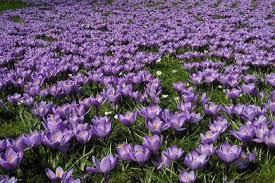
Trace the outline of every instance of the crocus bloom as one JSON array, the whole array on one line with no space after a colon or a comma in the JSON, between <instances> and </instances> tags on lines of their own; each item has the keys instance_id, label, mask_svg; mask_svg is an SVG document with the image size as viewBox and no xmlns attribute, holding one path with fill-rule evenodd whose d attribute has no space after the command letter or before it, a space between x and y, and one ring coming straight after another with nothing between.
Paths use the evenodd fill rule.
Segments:
<instances>
[{"instance_id":1,"label":"crocus bloom","mask_svg":"<svg viewBox=\"0 0 275 183\"><path fill-rule=\"evenodd\" d=\"M108 117L102 117L100 118L96 118L92 120L94 125L93 126L93 133L97 136L103 138L104 138L110 135L112 131L112 125Z\"/></svg>"},{"instance_id":2,"label":"crocus bloom","mask_svg":"<svg viewBox=\"0 0 275 183\"><path fill-rule=\"evenodd\" d=\"M219 132L206 131L206 133L204 134L200 134L201 141L203 144L206 143L215 143L217 139L219 136Z\"/></svg>"},{"instance_id":3,"label":"crocus bloom","mask_svg":"<svg viewBox=\"0 0 275 183\"><path fill-rule=\"evenodd\" d=\"M179 179L180 183L194 183L196 180L197 175L196 175L194 171L184 171L183 173L179 175Z\"/></svg>"},{"instance_id":4,"label":"crocus bloom","mask_svg":"<svg viewBox=\"0 0 275 183\"><path fill-rule=\"evenodd\" d=\"M137 117L137 113L135 112L129 112L129 111L124 114L125 115L120 114L118 115L118 119L119 119L121 123L128 127L130 127L135 121Z\"/></svg>"},{"instance_id":5,"label":"crocus bloom","mask_svg":"<svg viewBox=\"0 0 275 183\"><path fill-rule=\"evenodd\" d=\"M117 149L117 153L120 159L129 161L133 161L135 160L133 154L133 147L132 149L131 145L127 144L122 144L118 145L116 149Z\"/></svg>"},{"instance_id":6,"label":"crocus bloom","mask_svg":"<svg viewBox=\"0 0 275 183\"><path fill-rule=\"evenodd\" d=\"M17 183L17 179L15 177L11 177L11 178L8 176L6 176L0 175L0 183Z\"/></svg>"},{"instance_id":7,"label":"crocus bloom","mask_svg":"<svg viewBox=\"0 0 275 183\"><path fill-rule=\"evenodd\" d=\"M65 172L61 167L57 167L56 171L54 173L51 169L47 168L46 170L46 174L51 181L53 182L57 182L61 181L63 183L63 182L66 183L64 182L73 183L80 183L80 180L78 179L74 180L72 176L73 170L72 168L70 171Z\"/></svg>"},{"instance_id":8,"label":"crocus bloom","mask_svg":"<svg viewBox=\"0 0 275 183\"><path fill-rule=\"evenodd\" d=\"M158 165L157 168L159 170L163 168L164 167L169 167L170 166L172 161L165 155L165 151L164 150L161 154L161 158L157 165Z\"/></svg>"},{"instance_id":9,"label":"crocus bloom","mask_svg":"<svg viewBox=\"0 0 275 183\"><path fill-rule=\"evenodd\" d=\"M270 148L275 148L275 130L270 130L272 131L267 132L265 136L264 137L264 141L266 145Z\"/></svg>"},{"instance_id":10,"label":"crocus bloom","mask_svg":"<svg viewBox=\"0 0 275 183\"><path fill-rule=\"evenodd\" d=\"M202 168L207 162L208 160L206 155L204 154L200 154L196 151L191 151L193 152L188 153L185 158L184 160L184 164L190 168L190 169L195 170Z\"/></svg>"},{"instance_id":11,"label":"crocus bloom","mask_svg":"<svg viewBox=\"0 0 275 183\"><path fill-rule=\"evenodd\" d=\"M135 161L139 163L141 165L142 165L147 161L148 161L151 155L151 154L150 150L146 147L139 145L135 145L133 148L133 154Z\"/></svg>"},{"instance_id":12,"label":"crocus bloom","mask_svg":"<svg viewBox=\"0 0 275 183\"><path fill-rule=\"evenodd\" d=\"M94 162L95 167L87 167L86 170L87 172L92 173L103 173L105 177L108 176L109 172L114 169L117 163L117 157L115 157L111 154L106 156L100 161L94 156L92 158L93 164Z\"/></svg>"},{"instance_id":13,"label":"crocus bloom","mask_svg":"<svg viewBox=\"0 0 275 183\"><path fill-rule=\"evenodd\" d=\"M19 165L21 161L23 156L23 152L16 152L13 148L9 147L8 147L5 152L1 154L0 159L0 165L3 169L7 170L11 170L16 169Z\"/></svg>"},{"instance_id":14,"label":"crocus bloom","mask_svg":"<svg viewBox=\"0 0 275 183\"><path fill-rule=\"evenodd\" d=\"M42 143L43 137L43 133L41 132L35 131L30 134L24 135L23 134L22 139L27 146L28 149L35 148L33 147L37 147Z\"/></svg>"},{"instance_id":15,"label":"crocus bloom","mask_svg":"<svg viewBox=\"0 0 275 183\"><path fill-rule=\"evenodd\" d=\"M69 142L73 136L73 135L72 131L68 130L62 130L64 131L58 130L60 131L53 132L49 132L45 133L43 140L43 144L45 144L47 146L51 147L51 148L60 150L61 152L65 152L67 151L69 146Z\"/></svg>"},{"instance_id":16,"label":"crocus bloom","mask_svg":"<svg viewBox=\"0 0 275 183\"><path fill-rule=\"evenodd\" d=\"M248 167L250 163L252 163L256 161L256 153L254 152L248 153L242 152L238 159L235 162L236 166L240 169L244 169Z\"/></svg>"},{"instance_id":17,"label":"crocus bloom","mask_svg":"<svg viewBox=\"0 0 275 183\"><path fill-rule=\"evenodd\" d=\"M243 142L248 142L254 138L255 137L254 126L251 122L247 122L246 124L241 126L239 130L240 131L232 131L230 132L231 134L232 135L238 139Z\"/></svg>"},{"instance_id":18,"label":"crocus bloom","mask_svg":"<svg viewBox=\"0 0 275 183\"><path fill-rule=\"evenodd\" d=\"M204 105L204 109L207 114L212 116L216 116L221 108L221 106L219 105L214 104L216 103L210 102Z\"/></svg>"},{"instance_id":19,"label":"crocus bloom","mask_svg":"<svg viewBox=\"0 0 275 183\"><path fill-rule=\"evenodd\" d=\"M215 150L214 145L212 144L200 144L196 150L198 153L203 154L204 154L209 157L210 156L214 154Z\"/></svg>"},{"instance_id":20,"label":"crocus bloom","mask_svg":"<svg viewBox=\"0 0 275 183\"><path fill-rule=\"evenodd\" d=\"M178 148L177 146L173 146L168 148L163 152L165 156L169 159L173 161L175 161L179 159L183 156L184 151L180 148Z\"/></svg>"},{"instance_id":21,"label":"crocus bloom","mask_svg":"<svg viewBox=\"0 0 275 183\"><path fill-rule=\"evenodd\" d=\"M76 138L78 142L82 144L86 144L91 138L93 134L92 131L87 123L83 124L78 124L74 130L74 133Z\"/></svg>"},{"instance_id":22,"label":"crocus bloom","mask_svg":"<svg viewBox=\"0 0 275 183\"><path fill-rule=\"evenodd\" d=\"M152 136L146 136L144 137L144 141L143 145L147 147L151 152L155 153L159 150L162 145L163 141L163 136L154 135Z\"/></svg>"},{"instance_id":23,"label":"crocus bloom","mask_svg":"<svg viewBox=\"0 0 275 183\"><path fill-rule=\"evenodd\" d=\"M147 118L146 123L146 125L148 129L149 129L151 133L156 134L158 134L167 129L170 127L169 123L166 123L159 118L160 117L157 117L153 118L153 120L148 120Z\"/></svg>"},{"instance_id":24,"label":"crocus bloom","mask_svg":"<svg viewBox=\"0 0 275 183\"><path fill-rule=\"evenodd\" d=\"M242 149L236 145L233 145L233 146L227 143L223 143L225 144L220 145L219 149L216 150L216 152L219 158L224 161L228 163L231 162L235 161L240 155L242 151Z\"/></svg>"}]
</instances>

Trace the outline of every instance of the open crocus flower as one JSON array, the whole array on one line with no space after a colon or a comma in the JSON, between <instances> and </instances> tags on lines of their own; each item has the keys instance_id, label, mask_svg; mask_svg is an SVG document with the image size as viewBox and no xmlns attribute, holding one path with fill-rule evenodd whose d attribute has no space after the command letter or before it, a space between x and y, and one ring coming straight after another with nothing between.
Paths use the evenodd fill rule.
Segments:
<instances>
[{"instance_id":1,"label":"open crocus flower","mask_svg":"<svg viewBox=\"0 0 275 183\"><path fill-rule=\"evenodd\" d=\"M242 91L242 90L234 88L232 90L228 90L226 94L228 98L232 99L232 100L236 99L241 95Z\"/></svg>"},{"instance_id":2,"label":"open crocus flower","mask_svg":"<svg viewBox=\"0 0 275 183\"><path fill-rule=\"evenodd\" d=\"M60 131L53 132L49 132L45 133L43 140L43 144L45 144L47 146L51 147L51 148L60 150L62 152L66 152L68 150L69 146L69 142L72 138L73 136L73 132L70 130L62 130L64 131L58 130Z\"/></svg>"},{"instance_id":3,"label":"open crocus flower","mask_svg":"<svg viewBox=\"0 0 275 183\"><path fill-rule=\"evenodd\" d=\"M146 136L144 137L144 141L143 145L148 148L151 152L155 153L161 148L163 141L163 136L154 135L152 136Z\"/></svg>"},{"instance_id":4,"label":"open crocus flower","mask_svg":"<svg viewBox=\"0 0 275 183\"><path fill-rule=\"evenodd\" d=\"M3 169L8 170L12 170L16 169L19 165L21 161L23 156L23 152L16 152L13 148L9 147L8 147L4 153L1 153L0 158L0 165Z\"/></svg>"},{"instance_id":5,"label":"open crocus flower","mask_svg":"<svg viewBox=\"0 0 275 183\"><path fill-rule=\"evenodd\" d=\"M92 130L87 123L83 124L78 124L74 130L74 133L76 138L79 143L84 144L88 143L92 136L93 135Z\"/></svg>"},{"instance_id":6,"label":"open crocus flower","mask_svg":"<svg viewBox=\"0 0 275 183\"><path fill-rule=\"evenodd\" d=\"M148 129L149 129L151 133L155 134L159 134L163 131L169 128L170 127L169 123L166 123L158 117L156 117L152 120L146 120L146 125Z\"/></svg>"},{"instance_id":7,"label":"open crocus flower","mask_svg":"<svg viewBox=\"0 0 275 183\"><path fill-rule=\"evenodd\" d=\"M214 104L216 103L210 102L204 105L204 110L206 113L207 114L212 116L216 116L220 110L221 108L221 106L219 105Z\"/></svg>"},{"instance_id":8,"label":"open crocus flower","mask_svg":"<svg viewBox=\"0 0 275 183\"><path fill-rule=\"evenodd\" d=\"M254 152L248 153L242 152L238 159L235 162L235 163L237 167L237 168L242 169L246 169L249 165L250 163L254 163L256 160L256 153Z\"/></svg>"},{"instance_id":9,"label":"open crocus flower","mask_svg":"<svg viewBox=\"0 0 275 183\"><path fill-rule=\"evenodd\" d=\"M257 93L257 89L254 83L250 83L248 84L243 84L242 87L243 92L247 94L254 95Z\"/></svg>"},{"instance_id":10,"label":"open crocus flower","mask_svg":"<svg viewBox=\"0 0 275 183\"><path fill-rule=\"evenodd\" d=\"M169 159L173 161L179 160L182 156L183 156L184 152L181 148L178 148L177 146L173 146L168 148L164 151L163 150L163 154Z\"/></svg>"},{"instance_id":11,"label":"open crocus flower","mask_svg":"<svg viewBox=\"0 0 275 183\"><path fill-rule=\"evenodd\" d=\"M255 137L254 126L251 122L247 122L246 124L241 126L239 130L240 131L232 131L230 132L231 134L232 135L238 139L243 142L248 142L254 138Z\"/></svg>"},{"instance_id":12,"label":"open crocus flower","mask_svg":"<svg viewBox=\"0 0 275 183\"><path fill-rule=\"evenodd\" d=\"M188 153L185 158L184 160L184 164L190 168L190 169L195 170L202 168L208 161L207 156L204 154L200 154L196 151L191 151L193 152Z\"/></svg>"},{"instance_id":13,"label":"open crocus flower","mask_svg":"<svg viewBox=\"0 0 275 183\"><path fill-rule=\"evenodd\" d=\"M118 118L122 124L128 127L130 127L135 121L137 117L137 113L135 112L129 112L129 111L124 114L125 115L120 114L119 113Z\"/></svg>"},{"instance_id":14,"label":"open crocus flower","mask_svg":"<svg viewBox=\"0 0 275 183\"><path fill-rule=\"evenodd\" d=\"M229 163L235 161L240 155L242 151L242 149L236 145L233 145L233 146L227 143L222 144L219 148L219 149L216 150L216 152L219 158L227 163Z\"/></svg>"},{"instance_id":15,"label":"open crocus flower","mask_svg":"<svg viewBox=\"0 0 275 183\"><path fill-rule=\"evenodd\" d=\"M185 171L179 175L179 179L180 183L194 183L196 180L197 175L196 175L194 171Z\"/></svg>"},{"instance_id":16,"label":"open crocus flower","mask_svg":"<svg viewBox=\"0 0 275 183\"><path fill-rule=\"evenodd\" d=\"M171 166L172 161L166 156L164 150L161 154L161 157L158 163L157 164L157 169L160 170L163 168L165 168Z\"/></svg>"},{"instance_id":17,"label":"open crocus flower","mask_svg":"<svg viewBox=\"0 0 275 183\"><path fill-rule=\"evenodd\" d=\"M57 167L55 172L54 173L51 169L47 168L46 171L46 173L47 177L52 181L50 182L59 182L66 183L64 182L73 183L80 183L80 180L78 179L74 180L72 176L73 170L72 168L70 171L66 172L60 167Z\"/></svg>"},{"instance_id":18,"label":"open crocus flower","mask_svg":"<svg viewBox=\"0 0 275 183\"><path fill-rule=\"evenodd\" d=\"M215 149L213 144L200 144L196 150L198 153L203 154L204 154L208 157L214 154L215 153Z\"/></svg>"},{"instance_id":19,"label":"open crocus flower","mask_svg":"<svg viewBox=\"0 0 275 183\"><path fill-rule=\"evenodd\" d=\"M42 143L43 137L43 132L33 131L35 132L30 133L32 134L23 135L22 138L22 139L26 145L28 149L35 148L33 147L37 147Z\"/></svg>"},{"instance_id":20,"label":"open crocus flower","mask_svg":"<svg viewBox=\"0 0 275 183\"><path fill-rule=\"evenodd\" d=\"M93 133L97 136L103 138L104 138L110 135L112 131L112 125L108 117L99 117L101 118L96 118L92 120L93 124Z\"/></svg>"},{"instance_id":21,"label":"open crocus flower","mask_svg":"<svg viewBox=\"0 0 275 183\"><path fill-rule=\"evenodd\" d=\"M274 130L270 130L269 133L268 131L264 137L264 141L266 145L270 148L275 148L275 130L273 129Z\"/></svg>"},{"instance_id":22,"label":"open crocus flower","mask_svg":"<svg viewBox=\"0 0 275 183\"><path fill-rule=\"evenodd\" d=\"M133 154L133 149L131 145L127 144L121 144L119 145L118 145L116 149L117 149L117 153L120 159L128 161L133 161L135 160Z\"/></svg>"},{"instance_id":23,"label":"open crocus flower","mask_svg":"<svg viewBox=\"0 0 275 183\"><path fill-rule=\"evenodd\" d=\"M219 136L219 132L206 131L206 133L204 134L201 133L200 135L201 141L203 144L207 143L211 144L209 143L215 143L217 140Z\"/></svg>"},{"instance_id":24,"label":"open crocus flower","mask_svg":"<svg viewBox=\"0 0 275 183\"><path fill-rule=\"evenodd\" d=\"M104 175L105 179L107 178L111 170L112 171L114 169L117 163L117 157L115 157L111 154L106 156L100 161L94 156L93 155L92 160L93 162L95 167L87 167L86 170L87 172L92 173L102 173Z\"/></svg>"},{"instance_id":25,"label":"open crocus flower","mask_svg":"<svg viewBox=\"0 0 275 183\"><path fill-rule=\"evenodd\" d=\"M151 156L151 154L150 150L146 147L139 145L135 145L133 148L133 152L134 160L141 165L142 165L147 161L148 161Z\"/></svg>"},{"instance_id":26,"label":"open crocus flower","mask_svg":"<svg viewBox=\"0 0 275 183\"><path fill-rule=\"evenodd\" d=\"M15 177L11 177L11 178L8 176L4 175L0 175L0 182L3 183L17 183L17 179Z\"/></svg>"}]
</instances>

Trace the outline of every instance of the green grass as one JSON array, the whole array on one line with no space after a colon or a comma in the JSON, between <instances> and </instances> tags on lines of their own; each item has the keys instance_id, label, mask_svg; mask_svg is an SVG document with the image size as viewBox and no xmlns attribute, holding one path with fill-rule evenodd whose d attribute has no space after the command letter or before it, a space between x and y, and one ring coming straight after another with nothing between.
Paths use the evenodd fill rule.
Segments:
<instances>
[{"instance_id":1,"label":"green grass","mask_svg":"<svg viewBox=\"0 0 275 183\"><path fill-rule=\"evenodd\" d=\"M14 1L10 0L8 1L0 2L0 12L7 10L13 10L26 7L27 5L27 3L15 0Z\"/></svg>"}]
</instances>

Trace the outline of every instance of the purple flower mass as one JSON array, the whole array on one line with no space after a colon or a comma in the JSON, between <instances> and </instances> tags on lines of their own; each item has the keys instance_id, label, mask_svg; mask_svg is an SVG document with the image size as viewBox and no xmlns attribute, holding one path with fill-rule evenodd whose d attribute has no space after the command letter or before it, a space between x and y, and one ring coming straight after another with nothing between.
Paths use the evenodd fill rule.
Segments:
<instances>
[{"instance_id":1,"label":"purple flower mass","mask_svg":"<svg viewBox=\"0 0 275 183\"><path fill-rule=\"evenodd\" d=\"M192 0L149 0L102 0L98 1L82 0L20 0L14 1L1 1L0 6L0 170L0 182L27 182L44 181L40 174L46 167L46 175L51 182L74 183L99 181L102 174L105 182L156 182L160 181L189 183L196 182L240 182L246 178L241 170L245 169L258 175L249 177L264 177L268 180L274 180L260 167L272 167L275 147L275 103L274 2L270 0L259 1L233 0L204 1ZM221 161L225 162L225 166L215 167ZM73 169L79 179L73 179ZM99 161L96 157L103 157Z\"/></svg>"}]
</instances>

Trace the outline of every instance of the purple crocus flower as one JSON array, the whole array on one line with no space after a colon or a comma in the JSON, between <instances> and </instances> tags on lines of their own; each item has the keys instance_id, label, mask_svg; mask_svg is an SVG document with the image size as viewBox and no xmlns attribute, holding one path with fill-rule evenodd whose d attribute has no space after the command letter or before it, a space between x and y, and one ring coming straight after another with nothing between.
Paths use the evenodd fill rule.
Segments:
<instances>
[{"instance_id":1,"label":"purple crocus flower","mask_svg":"<svg viewBox=\"0 0 275 183\"><path fill-rule=\"evenodd\" d=\"M26 145L28 149L35 148L33 147L37 147L42 143L43 137L43 133L41 132L35 131L30 134L24 135L23 134L22 139Z\"/></svg>"},{"instance_id":2,"label":"purple crocus flower","mask_svg":"<svg viewBox=\"0 0 275 183\"><path fill-rule=\"evenodd\" d=\"M221 108L221 106L219 105L214 104L216 103L210 102L204 105L204 109L206 113L207 114L212 116L216 116L220 110Z\"/></svg>"},{"instance_id":3,"label":"purple crocus flower","mask_svg":"<svg viewBox=\"0 0 275 183\"><path fill-rule=\"evenodd\" d=\"M117 153L120 159L128 161L134 161L135 159L135 157L133 155L133 149L131 145L127 144L122 144L118 145L116 149L117 149Z\"/></svg>"},{"instance_id":4,"label":"purple crocus flower","mask_svg":"<svg viewBox=\"0 0 275 183\"><path fill-rule=\"evenodd\" d=\"M92 158L93 164L94 162L95 167L88 167L87 166L86 171L93 174L94 173L100 173L104 174L105 179L111 171L114 169L117 164L117 157L115 157L111 154L106 156L100 161L94 156Z\"/></svg>"},{"instance_id":5,"label":"purple crocus flower","mask_svg":"<svg viewBox=\"0 0 275 183\"><path fill-rule=\"evenodd\" d=\"M161 154L161 156L160 160L157 164L157 169L160 170L165 167L167 167L171 166L172 161L165 155L165 151L164 150Z\"/></svg>"},{"instance_id":6,"label":"purple crocus flower","mask_svg":"<svg viewBox=\"0 0 275 183\"><path fill-rule=\"evenodd\" d=\"M242 149L236 145L233 145L233 146L227 143L223 143L225 144L220 145L219 149L216 150L216 152L219 158L227 163L229 163L235 161L240 155L242 151Z\"/></svg>"},{"instance_id":7,"label":"purple crocus flower","mask_svg":"<svg viewBox=\"0 0 275 183\"><path fill-rule=\"evenodd\" d=\"M124 125L128 127L129 127L135 122L137 117L137 113L135 112L129 112L129 111L124 114L125 115L119 114L118 117L119 121Z\"/></svg>"},{"instance_id":8,"label":"purple crocus flower","mask_svg":"<svg viewBox=\"0 0 275 183\"><path fill-rule=\"evenodd\" d=\"M78 124L74 130L74 134L77 140L80 144L84 144L88 143L92 136L93 135L92 130L88 124L86 123L84 124Z\"/></svg>"},{"instance_id":9,"label":"purple crocus flower","mask_svg":"<svg viewBox=\"0 0 275 183\"><path fill-rule=\"evenodd\" d=\"M237 98L241 95L242 91L242 90L234 88L231 90L227 91L226 96L227 94L227 97L233 100Z\"/></svg>"},{"instance_id":10,"label":"purple crocus flower","mask_svg":"<svg viewBox=\"0 0 275 183\"><path fill-rule=\"evenodd\" d=\"M200 154L196 151L194 150L192 151L186 155L185 159L184 160L184 164L190 168L190 169L195 170L202 168L208 161L207 156L204 154Z\"/></svg>"},{"instance_id":11,"label":"purple crocus flower","mask_svg":"<svg viewBox=\"0 0 275 183\"><path fill-rule=\"evenodd\" d=\"M242 87L243 92L247 94L255 95L257 93L257 89L254 83L250 83L248 84L243 84Z\"/></svg>"},{"instance_id":12,"label":"purple crocus flower","mask_svg":"<svg viewBox=\"0 0 275 183\"><path fill-rule=\"evenodd\" d=\"M147 147L139 145L135 145L133 148L133 152L134 160L141 165L142 165L147 161L148 161L151 155L151 153L149 149Z\"/></svg>"},{"instance_id":13,"label":"purple crocus flower","mask_svg":"<svg viewBox=\"0 0 275 183\"><path fill-rule=\"evenodd\" d=\"M163 141L163 136L154 135L152 136L146 136L144 137L144 141L143 145L148 148L151 152L155 153L161 148Z\"/></svg>"},{"instance_id":14,"label":"purple crocus flower","mask_svg":"<svg viewBox=\"0 0 275 183\"><path fill-rule=\"evenodd\" d=\"M249 165L250 163L254 163L256 160L256 153L254 152L248 153L242 152L238 159L235 162L236 165L238 169L246 169Z\"/></svg>"},{"instance_id":15,"label":"purple crocus flower","mask_svg":"<svg viewBox=\"0 0 275 183\"><path fill-rule=\"evenodd\" d=\"M60 131L52 132L46 132L43 139L43 144L45 144L47 146L51 147L51 148L60 150L62 152L66 152L68 150L69 146L69 142L72 138L73 136L73 132L70 130L62 130L64 131L58 130Z\"/></svg>"},{"instance_id":16,"label":"purple crocus flower","mask_svg":"<svg viewBox=\"0 0 275 183\"><path fill-rule=\"evenodd\" d=\"M206 133L204 134L201 133L200 135L201 141L203 144L208 143L206 144L215 143L217 139L219 136L219 132L206 131Z\"/></svg>"},{"instance_id":17,"label":"purple crocus flower","mask_svg":"<svg viewBox=\"0 0 275 183\"><path fill-rule=\"evenodd\" d=\"M196 175L194 171L186 171L182 172L179 176L179 179L180 183L194 183L196 180L197 175Z\"/></svg>"},{"instance_id":18,"label":"purple crocus flower","mask_svg":"<svg viewBox=\"0 0 275 183\"><path fill-rule=\"evenodd\" d=\"M148 107L147 107L144 109L140 111L140 113L144 118L149 119L154 119L154 118L159 116L161 114L162 110L158 105L153 105Z\"/></svg>"},{"instance_id":19,"label":"purple crocus flower","mask_svg":"<svg viewBox=\"0 0 275 183\"><path fill-rule=\"evenodd\" d=\"M214 154L215 153L215 149L213 144L201 144L197 147L196 151L201 154L204 154L208 157Z\"/></svg>"},{"instance_id":20,"label":"purple crocus flower","mask_svg":"<svg viewBox=\"0 0 275 183\"><path fill-rule=\"evenodd\" d=\"M246 124L241 126L239 130L240 131L232 131L230 132L231 134L232 135L238 139L243 142L248 142L254 138L255 137L254 126L251 122L247 122Z\"/></svg>"},{"instance_id":21,"label":"purple crocus flower","mask_svg":"<svg viewBox=\"0 0 275 183\"><path fill-rule=\"evenodd\" d=\"M272 130L268 131L264 137L264 141L266 145L270 148L275 148L275 130Z\"/></svg>"},{"instance_id":22,"label":"purple crocus flower","mask_svg":"<svg viewBox=\"0 0 275 183\"><path fill-rule=\"evenodd\" d=\"M60 167L57 167L55 172L54 173L51 169L47 168L46 169L46 174L49 179L53 182L59 182L66 183L64 182L73 183L80 183L80 180L78 179L74 180L72 177L73 169L70 170L66 172Z\"/></svg>"},{"instance_id":23,"label":"purple crocus flower","mask_svg":"<svg viewBox=\"0 0 275 183\"><path fill-rule=\"evenodd\" d=\"M3 183L17 183L17 179L15 177L11 177L11 179L9 176L3 175L5 176L1 175L0 176L0 182Z\"/></svg>"},{"instance_id":24,"label":"purple crocus flower","mask_svg":"<svg viewBox=\"0 0 275 183\"><path fill-rule=\"evenodd\" d=\"M3 169L7 170L11 170L16 169L19 165L23 157L23 152L16 152L13 148L9 147L8 147L5 152L1 153L0 156L0 165Z\"/></svg>"},{"instance_id":25,"label":"purple crocus flower","mask_svg":"<svg viewBox=\"0 0 275 183\"><path fill-rule=\"evenodd\" d=\"M269 131L268 125L265 123L261 123L256 125L255 126L253 129L253 130L255 134L255 138L251 140L257 143L263 143L265 141L265 137L266 135Z\"/></svg>"},{"instance_id":26,"label":"purple crocus flower","mask_svg":"<svg viewBox=\"0 0 275 183\"><path fill-rule=\"evenodd\" d=\"M168 148L164 151L163 150L163 154L169 159L173 161L179 160L182 156L183 156L184 152L181 148L178 148L177 146L173 146Z\"/></svg>"},{"instance_id":27,"label":"purple crocus flower","mask_svg":"<svg viewBox=\"0 0 275 183\"><path fill-rule=\"evenodd\" d=\"M170 124L168 123L166 123L159 118L160 117L156 117L152 120L147 119L146 121L146 125L148 129L149 129L151 133L155 134L159 134L163 131L169 128L170 126Z\"/></svg>"},{"instance_id":28,"label":"purple crocus flower","mask_svg":"<svg viewBox=\"0 0 275 183\"><path fill-rule=\"evenodd\" d=\"M92 120L93 124L93 133L97 136L101 138L104 138L110 135L112 131L112 125L108 117L101 117L97 118L97 117Z\"/></svg>"}]
</instances>

